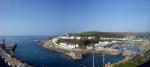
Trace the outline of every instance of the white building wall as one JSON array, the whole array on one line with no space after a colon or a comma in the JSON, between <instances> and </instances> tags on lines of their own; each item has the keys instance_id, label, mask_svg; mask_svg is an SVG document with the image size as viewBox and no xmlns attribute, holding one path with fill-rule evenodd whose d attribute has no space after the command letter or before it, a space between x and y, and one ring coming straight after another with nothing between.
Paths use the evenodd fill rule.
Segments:
<instances>
[{"instance_id":1,"label":"white building wall","mask_svg":"<svg viewBox=\"0 0 150 67\"><path fill-rule=\"evenodd\" d=\"M79 36L77 36L76 39L79 40L82 38Z\"/></svg>"},{"instance_id":2,"label":"white building wall","mask_svg":"<svg viewBox=\"0 0 150 67\"><path fill-rule=\"evenodd\" d=\"M90 49L88 50L92 49L92 46L87 46L87 49Z\"/></svg>"},{"instance_id":3,"label":"white building wall","mask_svg":"<svg viewBox=\"0 0 150 67\"><path fill-rule=\"evenodd\" d=\"M70 39L75 39L75 36L70 36Z\"/></svg>"},{"instance_id":4,"label":"white building wall","mask_svg":"<svg viewBox=\"0 0 150 67\"><path fill-rule=\"evenodd\" d=\"M92 36L89 36L88 39L94 39L96 37Z\"/></svg>"}]
</instances>

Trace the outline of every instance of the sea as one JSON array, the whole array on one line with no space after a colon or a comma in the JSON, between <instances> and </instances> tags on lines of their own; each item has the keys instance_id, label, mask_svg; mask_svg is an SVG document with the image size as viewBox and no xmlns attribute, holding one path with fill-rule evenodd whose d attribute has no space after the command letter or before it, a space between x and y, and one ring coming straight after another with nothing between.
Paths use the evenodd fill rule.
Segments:
<instances>
[{"instance_id":1,"label":"sea","mask_svg":"<svg viewBox=\"0 0 150 67\"><path fill-rule=\"evenodd\" d=\"M44 40L48 39L48 36L0 36L0 42L3 38L4 39L8 42L15 42L17 43L17 47L14 52L16 58L33 65L36 67L92 67L93 65L93 56L92 54L88 54L84 56L82 60L74 60L70 58L70 57L60 53L46 49L42 47L36 42L33 40ZM124 55L120 54L115 56L113 55L105 55L104 58L104 63L114 63L119 61L125 58L122 56ZM102 67L103 63L103 58L102 54L95 54L95 67Z\"/></svg>"}]
</instances>

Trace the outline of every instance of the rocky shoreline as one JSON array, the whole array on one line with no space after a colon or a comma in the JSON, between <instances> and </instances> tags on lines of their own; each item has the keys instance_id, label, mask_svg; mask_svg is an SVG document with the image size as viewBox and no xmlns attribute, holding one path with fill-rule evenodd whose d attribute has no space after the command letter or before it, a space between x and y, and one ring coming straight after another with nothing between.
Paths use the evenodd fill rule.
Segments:
<instances>
[{"instance_id":1,"label":"rocky shoreline","mask_svg":"<svg viewBox=\"0 0 150 67\"><path fill-rule=\"evenodd\" d=\"M58 52L59 52L68 56L71 57L71 58L76 60L81 59L84 57L82 56L93 52L93 50L94 50L95 53L99 54L101 54L99 53L104 54L116 55L120 54L120 51L116 49L105 48L103 49L99 49L95 48L97 49L89 49L91 50L84 49L80 49L77 51L78 50L68 49L64 49L59 47L55 45L53 45L55 44L48 40L44 41L42 41L41 46L47 49L52 50Z\"/></svg>"},{"instance_id":2,"label":"rocky shoreline","mask_svg":"<svg viewBox=\"0 0 150 67\"><path fill-rule=\"evenodd\" d=\"M13 51L14 51L17 45L16 43L7 43L7 45L4 41L4 43L0 44L0 56L2 59L0 60L2 60L10 67L35 67L29 64L27 64L27 63L17 59L14 55Z\"/></svg>"}]
</instances>

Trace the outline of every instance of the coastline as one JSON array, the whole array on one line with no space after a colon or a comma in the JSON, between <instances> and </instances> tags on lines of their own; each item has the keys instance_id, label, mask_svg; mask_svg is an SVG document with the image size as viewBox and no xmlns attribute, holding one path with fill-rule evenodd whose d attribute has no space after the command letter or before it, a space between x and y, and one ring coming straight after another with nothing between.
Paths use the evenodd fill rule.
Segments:
<instances>
[{"instance_id":1,"label":"coastline","mask_svg":"<svg viewBox=\"0 0 150 67\"><path fill-rule=\"evenodd\" d=\"M27 63L17 59L14 54L15 53L13 53L17 46L17 44L15 43L5 43L5 39L4 41L1 45L0 43L0 56L2 59L0 60L5 61L6 64L11 67L34 67L34 66L27 64Z\"/></svg>"},{"instance_id":2,"label":"coastline","mask_svg":"<svg viewBox=\"0 0 150 67\"><path fill-rule=\"evenodd\" d=\"M44 48L49 49L47 50L52 50L63 54L68 56L75 60L78 60L83 58L83 55L85 55L93 52L93 49L88 50L86 49L80 49L77 51L78 50L68 49L63 49L57 46L50 46L49 44L49 40L45 40L47 41L40 41L43 42L39 45L42 46ZM120 51L116 49L111 49L107 48L101 49L96 49L95 47L94 52L97 54L105 54L112 55L116 55L120 54Z\"/></svg>"},{"instance_id":3,"label":"coastline","mask_svg":"<svg viewBox=\"0 0 150 67\"><path fill-rule=\"evenodd\" d=\"M94 49L93 48L89 50L85 49L79 50L78 51L71 49L64 49L59 47L59 45L55 45L55 42L54 44L52 40L46 40L46 42L45 40L41 46L50 50L55 50L53 51L59 52L68 56L72 58L73 59L82 59L82 56L93 52L93 51L94 50L95 53L98 54L105 54L112 55L116 55L120 54L120 50L116 49L106 48L94 48ZM131 55L131 56L128 57L128 59L124 59L120 61L116 62L112 64L109 64L113 67L115 64L119 64L124 62L133 60L133 59L137 57L135 56L141 56L141 51L140 51L136 53ZM146 45L150 42L148 41L139 42L125 41L126 42L131 44L132 43L137 43L141 44L140 47L140 49L144 49L143 46L144 45Z\"/></svg>"},{"instance_id":4,"label":"coastline","mask_svg":"<svg viewBox=\"0 0 150 67\"><path fill-rule=\"evenodd\" d=\"M61 48L56 48L52 47L54 48L49 48L42 45L39 45L46 49L60 53L61 53L71 58L72 59L77 60L82 59L82 56L78 54L81 52L77 52L68 50L60 49Z\"/></svg>"},{"instance_id":5,"label":"coastline","mask_svg":"<svg viewBox=\"0 0 150 67\"><path fill-rule=\"evenodd\" d=\"M131 61L132 62L140 57L144 57L145 53L145 52L149 51L149 46L150 48L149 44L150 46L150 41L148 40L144 41L146 42L141 43L140 47L140 51L138 53L131 55L128 59L124 59L115 63L111 64L112 67L115 67L115 65L120 65L118 64L126 63L127 61L127 63ZM136 64L135 66L138 67L144 67L150 65L150 60L146 61L143 61L143 63ZM140 61L139 59L138 61Z\"/></svg>"}]
</instances>

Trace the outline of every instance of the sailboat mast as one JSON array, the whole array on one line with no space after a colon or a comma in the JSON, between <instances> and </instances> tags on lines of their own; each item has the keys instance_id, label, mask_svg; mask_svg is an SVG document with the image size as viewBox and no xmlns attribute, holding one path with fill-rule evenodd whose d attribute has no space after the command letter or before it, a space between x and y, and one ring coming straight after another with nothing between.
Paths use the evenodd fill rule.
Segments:
<instances>
[{"instance_id":1,"label":"sailboat mast","mask_svg":"<svg viewBox=\"0 0 150 67\"><path fill-rule=\"evenodd\" d=\"M94 50L95 48L93 43L93 67L95 67L95 66L94 57L95 59L94 54Z\"/></svg>"},{"instance_id":2,"label":"sailboat mast","mask_svg":"<svg viewBox=\"0 0 150 67\"><path fill-rule=\"evenodd\" d=\"M105 55L103 53L102 57L103 55L103 67L106 67L104 66L105 62L105 58L104 57Z\"/></svg>"},{"instance_id":3,"label":"sailboat mast","mask_svg":"<svg viewBox=\"0 0 150 67\"><path fill-rule=\"evenodd\" d=\"M95 67L94 56L94 49L93 52L93 67Z\"/></svg>"}]
</instances>

